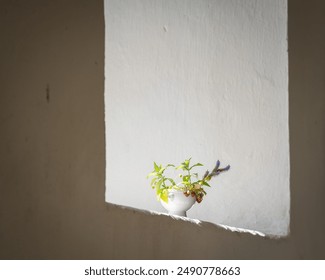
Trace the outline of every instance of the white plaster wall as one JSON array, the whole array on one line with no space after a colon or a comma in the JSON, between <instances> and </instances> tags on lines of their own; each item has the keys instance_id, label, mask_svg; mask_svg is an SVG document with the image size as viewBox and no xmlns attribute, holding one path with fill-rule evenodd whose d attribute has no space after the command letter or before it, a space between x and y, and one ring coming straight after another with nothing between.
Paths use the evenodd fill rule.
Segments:
<instances>
[{"instance_id":1,"label":"white plaster wall","mask_svg":"<svg viewBox=\"0 0 325 280\"><path fill-rule=\"evenodd\" d=\"M231 165L231 170L212 181L213 188L208 189L208 194L202 203L188 212L189 217L232 226L256 230L273 235L284 235L288 233L290 203L289 178L288 91L287 27L287 4L285 0L205 0L105 0L105 110L106 132L106 201L142 209L163 211L145 176L151 171L153 161L160 163L179 163L190 156L210 169L218 158L222 163Z\"/></svg>"}]
</instances>

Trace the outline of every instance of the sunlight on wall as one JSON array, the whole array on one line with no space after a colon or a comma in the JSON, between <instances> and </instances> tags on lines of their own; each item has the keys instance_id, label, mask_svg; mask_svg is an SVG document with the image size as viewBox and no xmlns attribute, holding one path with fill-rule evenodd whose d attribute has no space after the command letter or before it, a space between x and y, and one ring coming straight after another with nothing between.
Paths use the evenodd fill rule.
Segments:
<instances>
[{"instance_id":1,"label":"sunlight on wall","mask_svg":"<svg viewBox=\"0 0 325 280\"><path fill-rule=\"evenodd\" d=\"M200 173L212 168L216 160L220 159L222 163L231 165L231 170L212 181L212 186L203 202L193 207L188 213L189 217L210 222L254 230L273 235L284 235L288 233L290 204L289 177L288 88L287 25L287 4L285 0L261 1L218 0L213 1L181 0L105 0L105 111L106 133L106 202L148 210L164 211L158 202L146 176L152 169L153 161L164 164L171 163L178 164L186 158L192 157L193 161L205 164Z\"/></svg>"}]
</instances>

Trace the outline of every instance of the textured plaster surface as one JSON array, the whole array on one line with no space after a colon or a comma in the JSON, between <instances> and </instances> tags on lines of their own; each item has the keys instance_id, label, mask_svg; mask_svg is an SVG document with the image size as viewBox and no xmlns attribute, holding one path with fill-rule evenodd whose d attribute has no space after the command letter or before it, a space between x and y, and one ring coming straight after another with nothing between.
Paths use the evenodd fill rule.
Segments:
<instances>
[{"instance_id":1,"label":"textured plaster surface","mask_svg":"<svg viewBox=\"0 0 325 280\"><path fill-rule=\"evenodd\" d=\"M254 230L273 235L284 235L288 234L290 201L289 180L288 86L287 21L287 5L285 0L267 1L199 1L169 0L165 1L135 0L127 1L105 0L105 93L106 149L106 201L146 210L165 211L157 201L146 177L152 169L153 161L164 164L170 163L179 164L184 158L192 157L194 162L202 162L210 171L218 158L225 164L231 164L231 170L211 182L212 186L202 204L194 206L188 213L189 217L210 222ZM205 169L198 169L202 175Z\"/></svg>"}]
</instances>

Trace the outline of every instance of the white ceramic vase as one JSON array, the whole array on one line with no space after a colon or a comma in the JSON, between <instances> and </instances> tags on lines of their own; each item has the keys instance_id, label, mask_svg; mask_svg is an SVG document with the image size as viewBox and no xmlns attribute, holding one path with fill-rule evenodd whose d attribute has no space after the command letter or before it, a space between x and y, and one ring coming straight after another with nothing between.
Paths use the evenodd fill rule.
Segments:
<instances>
[{"instance_id":1,"label":"white ceramic vase","mask_svg":"<svg viewBox=\"0 0 325 280\"><path fill-rule=\"evenodd\" d=\"M168 203L165 202L161 200L161 203L164 208L168 211L168 214L182 216L187 217L186 212L187 211L193 206L196 201L195 197L190 196L186 197L183 192L184 191L174 190L169 190L168 197Z\"/></svg>"}]
</instances>

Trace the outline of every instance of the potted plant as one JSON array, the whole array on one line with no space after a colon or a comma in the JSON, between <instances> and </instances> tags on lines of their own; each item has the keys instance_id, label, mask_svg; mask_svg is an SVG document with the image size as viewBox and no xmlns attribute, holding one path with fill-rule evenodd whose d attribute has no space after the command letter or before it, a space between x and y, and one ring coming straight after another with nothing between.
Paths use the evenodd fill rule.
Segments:
<instances>
[{"instance_id":1,"label":"potted plant","mask_svg":"<svg viewBox=\"0 0 325 280\"><path fill-rule=\"evenodd\" d=\"M157 198L170 215L171 214L182 216L186 216L186 211L190 209L194 204L196 202L201 203L206 194L205 187L211 187L208 182L214 177L225 171L230 170L230 165L220 169L220 163L219 159L211 172L207 170L200 180L199 175L193 170L197 167L204 166L200 163L198 163L191 165L191 158L189 158L176 167L172 164L168 164L165 166L154 162L154 169L146 178L153 177L150 184L152 188L156 190L156 194ZM178 175L180 181L176 183L174 179L167 177L165 171L170 168L182 171Z\"/></svg>"}]
</instances>

